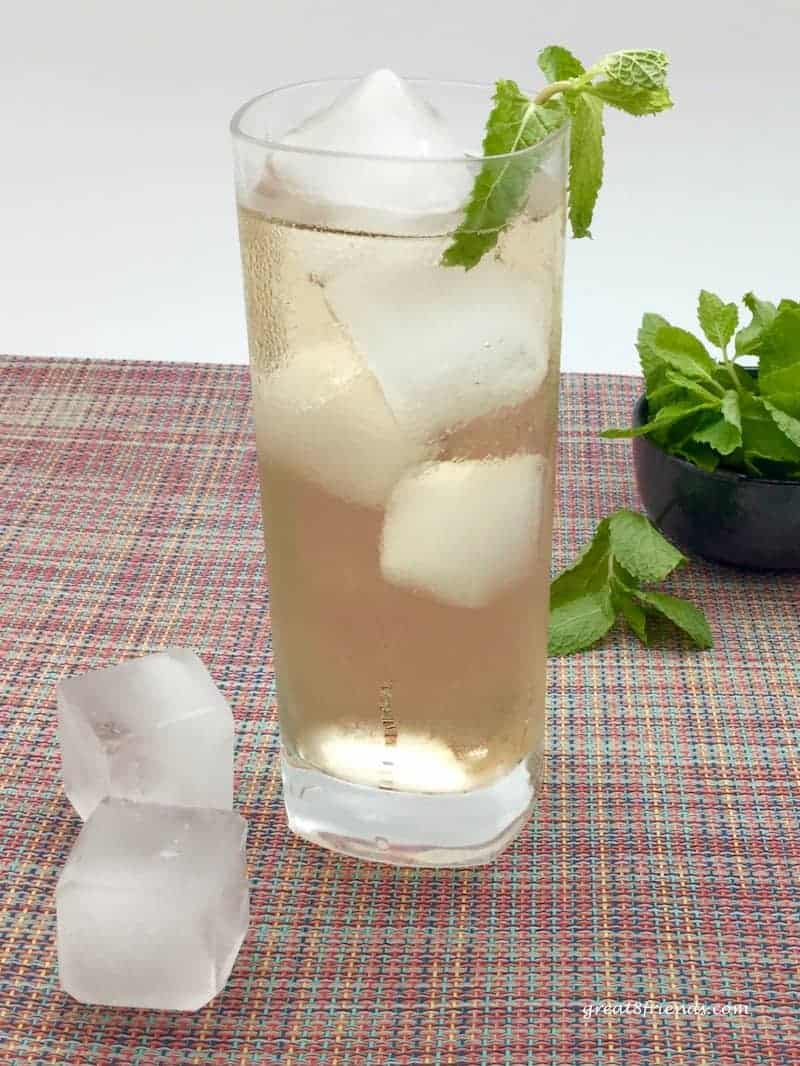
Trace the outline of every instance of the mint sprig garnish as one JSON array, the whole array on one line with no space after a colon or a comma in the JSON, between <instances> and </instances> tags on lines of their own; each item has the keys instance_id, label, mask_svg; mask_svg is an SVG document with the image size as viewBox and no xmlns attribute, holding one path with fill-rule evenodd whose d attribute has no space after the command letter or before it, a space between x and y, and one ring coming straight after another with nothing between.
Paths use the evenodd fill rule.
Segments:
<instances>
[{"instance_id":1,"label":"mint sprig garnish","mask_svg":"<svg viewBox=\"0 0 800 1066\"><path fill-rule=\"evenodd\" d=\"M523 207L537 161L532 154L493 164L484 164L475 181L463 221L454 234L453 240L442 256L442 264L446 266L461 266L468 270L477 264L486 252L495 246L501 232ZM525 95L514 81L505 80L496 82L494 102L483 143L483 151L486 156L506 155L539 143L562 125L566 119L566 113L560 100L537 106Z\"/></svg>"},{"instance_id":2,"label":"mint sprig garnish","mask_svg":"<svg viewBox=\"0 0 800 1066\"><path fill-rule=\"evenodd\" d=\"M603 437L648 436L663 449L710 471L722 467L755 477L800 478L800 303L784 299L777 306L748 292L742 300L752 319L737 332L740 317L737 305L703 289L698 300L698 320L707 342L719 351L716 359L696 335L671 325L658 315L645 314L639 333L638 348L649 410L644 426L603 431ZM746 355L749 369L736 362Z\"/></svg>"},{"instance_id":3,"label":"mint sprig garnish","mask_svg":"<svg viewBox=\"0 0 800 1066\"><path fill-rule=\"evenodd\" d=\"M603 123L603 100L586 93L578 93L568 104L572 117L568 196L568 211L573 234L577 238L591 236L590 227L599 191L602 184L604 164L603 153L603 140L605 131Z\"/></svg>"},{"instance_id":4,"label":"mint sprig garnish","mask_svg":"<svg viewBox=\"0 0 800 1066\"><path fill-rule=\"evenodd\" d=\"M566 655L588 648L604 637L620 617L646 646L652 642L655 618L666 619L701 649L713 646L713 636L703 612L689 602L669 594L642 587L643 583L660 582L686 561L684 556L661 535L643 515L627 510L621 510L600 522L591 541L573 564L561 572L551 584L550 605L549 654Z\"/></svg>"},{"instance_id":5,"label":"mint sprig garnish","mask_svg":"<svg viewBox=\"0 0 800 1066\"><path fill-rule=\"evenodd\" d=\"M587 69L571 52L560 46L548 46L539 54L538 65L550 83L532 98L523 93L515 81L497 80L482 147L486 160L477 177L462 221L442 258L443 265L471 268L496 245L500 234L524 206L531 178L539 165L535 152L493 163L489 157L514 153L539 143L571 119L572 125L569 171L569 216L574 237L590 236L590 226L603 175L603 111L605 104L634 115L654 114L673 106L666 83L668 61L663 52L643 50L612 53Z\"/></svg>"}]
</instances>

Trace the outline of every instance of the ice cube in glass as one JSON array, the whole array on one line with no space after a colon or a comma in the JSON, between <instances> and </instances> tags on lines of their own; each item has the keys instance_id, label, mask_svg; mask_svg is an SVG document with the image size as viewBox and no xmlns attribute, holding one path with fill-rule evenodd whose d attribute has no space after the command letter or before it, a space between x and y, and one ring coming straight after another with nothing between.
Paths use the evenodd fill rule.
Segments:
<instances>
[{"instance_id":1,"label":"ice cube in glass","mask_svg":"<svg viewBox=\"0 0 800 1066\"><path fill-rule=\"evenodd\" d=\"M280 137L280 144L300 151L277 151L269 161L258 189L258 200L272 215L285 215L301 223L360 230L376 225L383 233L434 232L443 233L454 227L472 187L472 174L461 164L465 153L436 109L410 84L388 69L377 70L349 85L338 98ZM315 166L302 149L326 153L324 167ZM390 172L379 166L387 157L396 161ZM423 170L413 164L422 157L428 164ZM374 162L378 163L381 180L376 181Z\"/></svg>"},{"instance_id":2,"label":"ice cube in glass","mask_svg":"<svg viewBox=\"0 0 800 1066\"><path fill-rule=\"evenodd\" d=\"M546 285L536 286L527 277L491 260L468 272L419 263L382 269L372 261L341 272L324 289L330 308L378 382L403 434L427 442L445 430L527 401L542 386L548 371L552 296Z\"/></svg>"},{"instance_id":3,"label":"ice cube in glass","mask_svg":"<svg viewBox=\"0 0 800 1066\"><path fill-rule=\"evenodd\" d=\"M543 456L520 455L505 459L430 463L416 469L398 483L388 503L382 536L381 567L385 580L452 606L471 609L484 607L532 574L539 551L541 501L545 493L547 464Z\"/></svg>"}]
</instances>

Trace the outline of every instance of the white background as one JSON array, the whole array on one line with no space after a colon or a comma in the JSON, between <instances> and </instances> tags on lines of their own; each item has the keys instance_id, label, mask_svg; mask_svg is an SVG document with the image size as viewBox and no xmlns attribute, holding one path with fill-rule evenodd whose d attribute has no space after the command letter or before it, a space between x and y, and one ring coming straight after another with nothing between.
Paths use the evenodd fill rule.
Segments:
<instances>
[{"instance_id":1,"label":"white background","mask_svg":"<svg viewBox=\"0 0 800 1066\"><path fill-rule=\"evenodd\" d=\"M530 0L232 0L49 0L4 1L0 52L0 352L245 362L246 352L227 129L230 113L246 98L286 81L358 73L384 65L410 75L486 81L512 76L528 88L539 84L534 55L546 43L564 43L588 63L606 51L629 47L661 47L671 54L675 111L647 120L608 115L606 179L590 241L569 243L564 364L567 369L635 371L634 335L643 310L655 310L690 326L698 287L714 288L729 300L752 288L767 297L799 296L797 193L800 173L795 113L800 94L800 0L762 0L756 5L709 0L655 4L642 0L554 0L548 7Z\"/></svg>"}]
</instances>

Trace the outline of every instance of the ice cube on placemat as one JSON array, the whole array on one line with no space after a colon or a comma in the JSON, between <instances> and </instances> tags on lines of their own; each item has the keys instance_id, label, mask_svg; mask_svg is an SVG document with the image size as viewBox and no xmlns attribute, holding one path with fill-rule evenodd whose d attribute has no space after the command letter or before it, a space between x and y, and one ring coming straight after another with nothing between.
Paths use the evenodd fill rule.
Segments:
<instances>
[{"instance_id":1,"label":"ice cube on placemat","mask_svg":"<svg viewBox=\"0 0 800 1066\"><path fill-rule=\"evenodd\" d=\"M197 655L187 649L172 649L61 681L57 692L59 732L65 793L84 821L105 795L150 801L230 809L233 796L233 718L230 708Z\"/></svg>"},{"instance_id":2,"label":"ice cube on placemat","mask_svg":"<svg viewBox=\"0 0 800 1066\"><path fill-rule=\"evenodd\" d=\"M56 893L58 958L61 988L83 1003L170 1010L197 1010L224 988L248 927L249 901L245 854L246 822L237 813L221 810L148 804L105 798L85 824L60 876Z\"/></svg>"}]
</instances>

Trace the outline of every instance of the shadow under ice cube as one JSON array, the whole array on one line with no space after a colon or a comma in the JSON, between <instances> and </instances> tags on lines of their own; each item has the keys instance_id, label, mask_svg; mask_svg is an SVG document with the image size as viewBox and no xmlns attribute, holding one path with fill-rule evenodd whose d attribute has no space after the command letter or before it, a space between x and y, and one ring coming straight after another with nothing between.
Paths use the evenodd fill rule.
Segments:
<instances>
[{"instance_id":1,"label":"shadow under ice cube","mask_svg":"<svg viewBox=\"0 0 800 1066\"><path fill-rule=\"evenodd\" d=\"M233 811L144 804L109 798L101 803L83 827L58 882L56 894L58 958L61 988L82 1003L168 1010L196 1010L207 1003L224 988L248 927L249 901L245 853L246 821Z\"/></svg>"}]
</instances>

